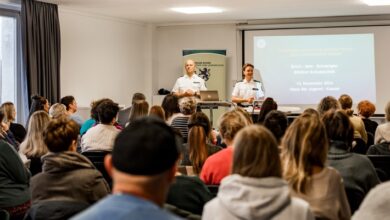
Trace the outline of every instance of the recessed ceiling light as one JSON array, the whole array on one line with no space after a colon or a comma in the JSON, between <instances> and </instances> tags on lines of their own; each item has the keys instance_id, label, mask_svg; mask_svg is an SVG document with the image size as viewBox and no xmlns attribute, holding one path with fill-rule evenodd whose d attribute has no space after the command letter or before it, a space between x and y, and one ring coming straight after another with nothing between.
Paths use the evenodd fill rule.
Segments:
<instances>
[{"instance_id":1,"label":"recessed ceiling light","mask_svg":"<svg viewBox=\"0 0 390 220\"><path fill-rule=\"evenodd\" d=\"M361 1L370 6L383 6L390 5L390 0L363 0Z\"/></svg>"},{"instance_id":2,"label":"recessed ceiling light","mask_svg":"<svg viewBox=\"0 0 390 220\"><path fill-rule=\"evenodd\" d=\"M176 8L172 8L171 10L182 13L189 14L195 14L212 13L221 13L222 11L223 10L218 8L212 7L180 7Z\"/></svg>"}]
</instances>

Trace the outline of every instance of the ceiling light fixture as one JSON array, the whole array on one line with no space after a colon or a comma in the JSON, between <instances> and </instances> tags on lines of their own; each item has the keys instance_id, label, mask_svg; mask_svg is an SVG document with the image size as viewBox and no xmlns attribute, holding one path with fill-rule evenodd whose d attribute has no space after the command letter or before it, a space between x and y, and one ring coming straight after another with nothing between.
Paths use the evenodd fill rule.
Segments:
<instances>
[{"instance_id":1,"label":"ceiling light fixture","mask_svg":"<svg viewBox=\"0 0 390 220\"><path fill-rule=\"evenodd\" d=\"M171 10L182 13L189 14L196 14L213 13L220 13L224 10L218 8L212 7L178 7L176 8L171 8Z\"/></svg>"},{"instance_id":2,"label":"ceiling light fixture","mask_svg":"<svg viewBox=\"0 0 390 220\"><path fill-rule=\"evenodd\" d=\"M383 6L390 5L390 0L362 0L362 2L363 2L369 6Z\"/></svg>"}]
</instances>

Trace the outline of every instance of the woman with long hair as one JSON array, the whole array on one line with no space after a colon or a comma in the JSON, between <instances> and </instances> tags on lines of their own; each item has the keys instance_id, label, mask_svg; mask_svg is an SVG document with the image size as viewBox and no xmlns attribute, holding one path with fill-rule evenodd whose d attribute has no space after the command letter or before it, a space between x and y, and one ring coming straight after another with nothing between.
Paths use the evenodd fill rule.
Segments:
<instances>
[{"instance_id":1,"label":"woman with long hair","mask_svg":"<svg viewBox=\"0 0 390 220\"><path fill-rule=\"evenodd\" d=\"M210 144L210 138L211 127L210 122L207 116L202 112L197 112L192 114L188 122L189 133L188 134L188 142L184 144L183 155L183 160L181 161L181 165L188 165L192 166L195 174L199 174L204 163L207 157L217 152L223 148Z\"/></svg>"},{"instance_id":2,"label":"woman with long hair","mask_svg":"<svg viewBox=\"0 0 390 220\"><path fill-rule=\"evenodd\" d=\"M175 117L180 116L181 114L179 106L179 101L178 97L172 94L169 94L164 97L164 98L161 105L164 110L165 114L165 118L167 122L168 125L170 125Z\"/></svg>"},{"instance_id":3,"label":"woman with long hair","mask_svg":"<svg viewBox=\"0 0 390 220\"><path fill-rule=\"evenodd\" d=\"M149 109L149 105L147 101L143 100L139 101L137 101L133 103L130 113L129 118L129 123L130 123L136 119L143 116L147 116L148 114Z\"/></svg>"},{"instance_id":4,"label":"woman with long hair","mask_svg":"<svg viewBox=\"0 0 390 220\"><path fill-rule=\"evenodd\" d=\"M28 119L27 118L26 128L28 128L30 118L34 112L42 110L46 112L46 113L50 113L49 112L50 105L49 102L45 97L37 95L33 95L31 98L31 104Z\"/></svg>"},{"instance_id":5,"label":"woman with long hair","mask_svg":"<svg viewBox=\"0 0 390 220\"><path fill-rule=\"evenodd\" d=\"M277 104L274 100L273 98L269 97L268 98L267 97L263 103L262 103L260 112L259 113L257 122L261 124L262 123L264 122L266 116L269 112L273 110L277 110Z\"/></svg>"},{"instance_id":6,"label":"woman with long hair","mask_svg":"<svg viewBox=\"0 0 390 220\"><path fill-rule=\"evenodd\" d=\"M340 96L338 100L340 104L341 108L349 117L354 129L354 139L358 138L362 139L367 145L367 139L368 139L363 120L360 117L353 115L352 105L353 103L352 99L349 95L345 94L344 94Z\"/></svg>"},{"instance_id":7,"label":"woman with long hair","mask_svg":"<svg viewBox=\"0 0 390 220\"><path fill-rule=\"evenodd\" d=\"M329 145L325 128L319 117L314 115L305 113L294 120L287 130L282 141L282 151L281 155L283 164L283 175L285 179L289 184L292 190L292 194L307 201L310 205L315 217L323 219L350 219L351 214L350 209L344 188L343 181L339 173L334 169L326 166L326 162Z\"/></svg>"},{"instance_id":8,"label":"woman with long hair","mask_svg":"<svg viewBox=\"0 0 390 220\"><path fill-rule=\"evenodd\" d=\"M24 141L20 145L20 153L26 156L26 157L30 162L29 168L32 175L34 175L42 171L41 157L47 153L48 149L43 139L43 132L50 120L49 115L44 111L38 111L33 113L30 119L26 137Z\"/></svg>"},{"instance_id":9,"label":"woman with long hair","mask_svg":"<svg viewBox=\"0 0 390 220\"><path fill-rule=\"evenodd\" d=\"M0 111L3 111L5 117L3 121L9 126L9 129L13 134L17 142L18 141L20 143L23 141L26 135L26 130L23 125L16 123L15 122L16 116L16 112L15 105L11 102L4 102L0 107Z\"/></svg>"},{"instance_id":10,"label":"woman with long hair","mask_svg":"<svg viewBox=\"0 0 390 220\"><path fill-rule=\"evenodd\" d=\"M300 199L291 197L288 185L282 178L282 170L277 141L273 136L265 127L258 125L251 125L241 130L236 136L234 140L233 161L231 174L222 180L217 197L205 205L202 219L314 219L308 204Z\"/></svg>"}]
</instances>

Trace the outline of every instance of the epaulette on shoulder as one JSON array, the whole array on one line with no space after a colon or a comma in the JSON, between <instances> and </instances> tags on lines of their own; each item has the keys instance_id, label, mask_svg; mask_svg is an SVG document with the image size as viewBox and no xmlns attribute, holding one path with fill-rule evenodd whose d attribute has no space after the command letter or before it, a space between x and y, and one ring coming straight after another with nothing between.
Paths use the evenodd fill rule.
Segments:
<instances>
[{"instance_id":1,"label":"epaulette on shoulder","mask_svg":"<svg viewBox=\"0 0 390 220\"><path fill-rule=\"evenodd\" d=\"M260 83L260 81L258 80L254 80L254 82Z\"/></svg>"}]
</instances>

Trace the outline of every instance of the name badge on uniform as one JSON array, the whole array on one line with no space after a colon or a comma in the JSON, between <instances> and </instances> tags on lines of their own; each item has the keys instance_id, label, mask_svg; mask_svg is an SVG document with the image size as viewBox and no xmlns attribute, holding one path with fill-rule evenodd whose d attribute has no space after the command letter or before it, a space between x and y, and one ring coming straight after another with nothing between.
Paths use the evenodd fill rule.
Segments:
<instances>
[{"instance_id":1,"label":"name badge on uniform","mask_svg":"<svg viewBox=\"0 0 390 220\"><path fill-rule=\"evenodd\" d=\"M196 81L192 82L195 84L200 84L200 82Z\"/></svg>"},{"instance_id":2,"label":"name badge on uniform","mask_svg":"<svg viewBox=\"0 0 390 220\"><path fill-rule=\"evenodd\" d=\"M260 89L256 88L252 88L252 90L258 91Z\"/></svg>"}]
</instances>

